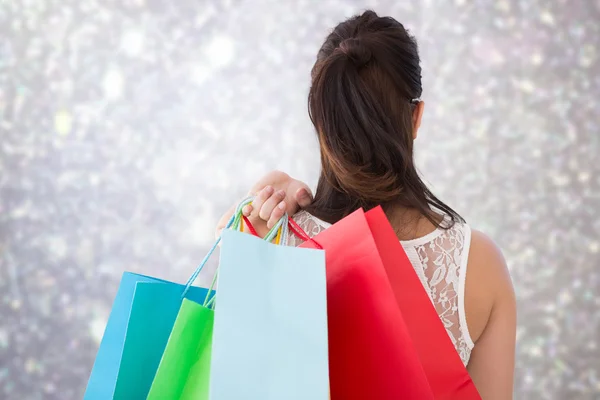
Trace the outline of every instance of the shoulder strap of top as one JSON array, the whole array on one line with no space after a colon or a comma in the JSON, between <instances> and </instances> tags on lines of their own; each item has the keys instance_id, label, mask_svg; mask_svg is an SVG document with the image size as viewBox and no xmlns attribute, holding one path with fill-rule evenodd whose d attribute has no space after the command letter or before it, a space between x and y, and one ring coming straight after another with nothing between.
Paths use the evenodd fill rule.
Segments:
<instances>
[{"instance_id":1,"label":"shoulder strap of top","mask_svg":"<svg viewBox=\"0 0 600 400\"><path fill-rule=\"evenodd\" d=\"M462 335L469 348L473 348L474 344L469 332L466 318L465 303L465 290L468 259L470 249L471 237L471 228L466 224L462 224L456 227L457 229L461 229L463 234L463 246L461 251L459 269L459 273L458 302L459 323Z\"/></svg>"},{"instance_id":2,"label":"shoulder strap of top","mask_svg":"<svg viewBox=\"0 0 600 400\"><path fill-rule=\"evenodd\" d=\"M331 225L319 219L304 211L301 211L293 216L293 219L296 223L299 226L307 233L310 238L314 237L327 228ZM293 246L298 246L304 241L297 237L293 232L288 232L288 245Z\"/></svg>"}]
</instances>

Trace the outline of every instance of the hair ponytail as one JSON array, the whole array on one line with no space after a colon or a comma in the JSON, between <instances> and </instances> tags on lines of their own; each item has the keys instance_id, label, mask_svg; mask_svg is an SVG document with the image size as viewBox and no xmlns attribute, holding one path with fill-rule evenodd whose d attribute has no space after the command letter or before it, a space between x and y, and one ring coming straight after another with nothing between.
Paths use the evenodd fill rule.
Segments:
<instances>
[{"instance_id":1,"label":"hair ponytail","mask_svg":"<svg viewBox=\"0 0 600 400\"><path fill-rule=\"evenodd\" d=\"M326 40L320 52L312 74L312 83L309 95L309 114L317 132L321 151L322 169L314 201L308 211L329 222L335 222L359 208L369 209L378 205L399 205L415 208L438 226L439 222L431 208L436 208L451 216L452 220L461 219L454 211L433 196L419 177L413 161L412 113L415 107L411 100L421 95L419 59L416 44L401 24L390 18L379 18L372 10L340 24Z\"/></svg>"},{"instance_id":2,"label":"hair ponytail","mask_svg":"<svg viewBox=\"0 0 600 400\"><path fill-rule=\"evenodd\" d=\"M380 166L379 156L386 156L383 148L391 143L386 143L386 133L392 129L385 112L360 77L359 69L369 62L369 53L359 42L355 42L344 52L341 47L325 61L315 79L310 93L309 108L311 119L317 130L320 143L324 170L331 172L326 176L338 190L363 201L387 202L401 194L392 172Z\"/></svg>"}]
</instances>

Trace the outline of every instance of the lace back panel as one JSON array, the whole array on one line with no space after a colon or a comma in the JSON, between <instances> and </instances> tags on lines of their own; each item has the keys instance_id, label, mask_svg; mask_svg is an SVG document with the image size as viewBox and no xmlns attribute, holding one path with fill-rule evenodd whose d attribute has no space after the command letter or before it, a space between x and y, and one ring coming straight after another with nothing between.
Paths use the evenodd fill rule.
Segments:
<instances>
[{"instance_id":1,"label":"lace back panel","mask_svg":"<svg viewBox=\"0 0 600 400\"><path fill-rule=\"evenodd\" d=\"M467 327L464 308L464 289L471 232L468 225L458 223L448 230L438 229L423 237L407 241L400 241L403 247L432 302L453 344L465 365L467 365L473 346ZM294 216L294 220L311 238L323 231L331 225L305 212L300 212ZM288 244L292 246L299 246L303 241L290 233Z\"/></svg>"}]
</instances>

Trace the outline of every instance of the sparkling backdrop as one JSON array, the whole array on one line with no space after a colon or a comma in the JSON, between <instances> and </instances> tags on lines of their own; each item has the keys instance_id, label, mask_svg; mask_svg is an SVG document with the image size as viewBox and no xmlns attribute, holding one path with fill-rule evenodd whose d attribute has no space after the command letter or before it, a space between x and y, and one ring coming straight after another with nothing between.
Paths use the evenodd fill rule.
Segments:
<instances>
[{"instance_id":1,"label":"sparkling backdrop","mask_svg":"<svg viewBox=\"0 0 600 400\"><path fill-rule=\"evenodd\" d=\"M473 226L490 234L502 247L510 265L519 301L518 359L515 390L517 399L600 399L600 271L600 162L599 125L600 117L600 0L445 1L235 0L170 1L165 0L0 0L0 399L81 399L121 273L125 269L182 281L190 274L213 240L213 228L220 213L265 172L276 167L314 184L318 171L318 151L305 109L310 68L322 39L334 24L367 6L401 20L418 37L423 57L426 115L417 146L419 166L437 194L460 211ZM210 269L200 279L208 280Z\"/></svg>"}]
</instances>

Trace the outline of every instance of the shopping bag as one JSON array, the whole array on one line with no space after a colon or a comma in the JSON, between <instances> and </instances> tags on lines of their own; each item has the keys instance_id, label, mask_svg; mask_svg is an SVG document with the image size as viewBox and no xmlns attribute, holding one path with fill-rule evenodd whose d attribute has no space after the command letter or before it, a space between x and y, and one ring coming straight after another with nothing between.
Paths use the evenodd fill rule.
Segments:
<instances>
[{"instance_id":1,"label":"shopping bag","mask_svg":"<svg viewBox=\"0 0 600 400\"><path fill-rule=\"evenodd\" d=\"M129 272L125 272L122 277L88 383L84 397L85 400L130 399L145 398L148 392L180 307L185 286L155 278ZM207 294L207 288L190 287L185 297L195 301L203 301Z\"/></svg>"},{"instance_id":2,"label":"shopping bag","mask_svg":"<svg viewBox=\"0 0 600 400\"><path fill-rule=\"evenodd\" d=\"M426 376L395 297L368 223L362 210L358 210L300 246L310 248L322 247L326 252L330 385L332 400L361 399L393 400L398 399L414 399L425 400L434 398Z\"/></svg>"},{"instance_id":3,"label":"shopping bag","mask_svg":"<svg viewBox=\"0 0 600 400\"><path fill-rule=\"evenodd\" d=\"M148 395L149 400L172 399L207 399L208 397L214 313L212 309L216 297L206 298L203 304L184 299ZM281 219L271 231L263 239L270 242L274 237L277 244L287 236L287 215L285 219ZM248 199L242 202L228 227L235 230L243 230L243 224L244 218L248 223L248 227L252 233L257 234L249 222L241 213L242 206L252 198ZM189 282L194 280L196 273L191 277ZM214 249L214 245L207 256L211 254Z\"/></svg>"},{"instance_id":4,"label":"shopping bag","mask_svg":"<svg viewBox=\"0 0 600 400\"><path fill-rule=\"evenodd\" d=\"M322 251L273 245L250 235L228 230L223 233L218 283L218 296L216 300L210 379L210 400L246 399L251 400L309 400L328 399L328 365L325 257Z\"/></svg>"},{"instance_id":5,"label":"shopping bag","mask_svg":"<svg viewBox=\"0 0 600 400\"><path fill-rule=\"evenodd\" d=\"M185 299L182 304L147 398L149 400L175 399L184 400L208 400L208 395L214 314L213 310L201 304Z\"/></svg>"},{"instance_id":6,"label":"shopping bag","mask_svg":"<svg viewBox=\"0 0 600 400\"><path fill-rule=\"evenodd\" d=\"M379 253L382 260L398 306L407 325L411 338L419 357L435 399L470 400L480 400L481 398L464 365L454 347L433 305L386 216L381 208L377 207L367 212L365 216Z\"/></svg>"}]
</instances>

